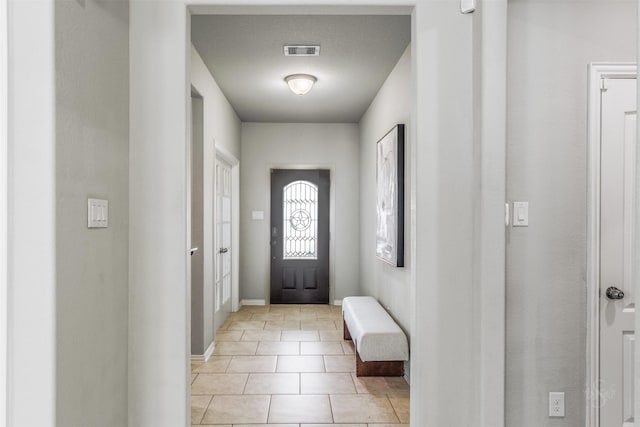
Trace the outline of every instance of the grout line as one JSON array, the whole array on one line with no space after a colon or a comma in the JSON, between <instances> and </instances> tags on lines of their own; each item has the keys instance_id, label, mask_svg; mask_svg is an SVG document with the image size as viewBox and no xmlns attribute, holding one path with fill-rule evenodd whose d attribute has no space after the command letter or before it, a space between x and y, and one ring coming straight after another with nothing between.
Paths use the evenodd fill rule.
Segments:
<instances>
[{"instance_id":1,"label":"grout line","mask_svg":"<svg viewBox=\"0 0 640 427\"><path fill-rule=\"evenodd\" d=\"M202 422L212 402L214 396L212 394L211 396L202 415L197 423L198 425L202 424Z\"/></svg>"}]
</instances>

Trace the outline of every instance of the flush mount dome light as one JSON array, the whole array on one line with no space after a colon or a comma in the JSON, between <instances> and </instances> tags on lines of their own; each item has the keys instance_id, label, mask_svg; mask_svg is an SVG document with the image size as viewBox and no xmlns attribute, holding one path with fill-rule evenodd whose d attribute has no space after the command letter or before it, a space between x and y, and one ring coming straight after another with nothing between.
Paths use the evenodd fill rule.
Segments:
<instances>
[{"instance_id":1,"label":"flush mount dome light","mask_svg":"<svg viewBox=\"0 0 640 427\"><path fill-rule=\"evenodd\" d=\"M295 74L293 75L288 75L285 79L291 91L295 94L299 95L303 95L309 92L314 84L317 80L315 76L310 75L306 74Z\"/></svg>"}]
</instances>

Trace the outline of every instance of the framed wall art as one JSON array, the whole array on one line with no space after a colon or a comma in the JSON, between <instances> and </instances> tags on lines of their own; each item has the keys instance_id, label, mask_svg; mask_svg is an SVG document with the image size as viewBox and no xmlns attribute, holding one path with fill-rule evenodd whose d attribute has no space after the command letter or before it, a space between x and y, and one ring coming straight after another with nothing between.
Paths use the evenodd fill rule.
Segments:
<instances>
[{"instance_id":1,"label":"framed wall art","mask_svg":"<svg viewBox=\"0 0 640 427\"><path fill-rule=\"evenodd\" d=\"M376 178L376 204L377 218L376 241L376 256L385 262L396 267L404 267L404 142L405 128L404 124L398 124L381 139L377 143Z\"/></svg>"}]
</instances>

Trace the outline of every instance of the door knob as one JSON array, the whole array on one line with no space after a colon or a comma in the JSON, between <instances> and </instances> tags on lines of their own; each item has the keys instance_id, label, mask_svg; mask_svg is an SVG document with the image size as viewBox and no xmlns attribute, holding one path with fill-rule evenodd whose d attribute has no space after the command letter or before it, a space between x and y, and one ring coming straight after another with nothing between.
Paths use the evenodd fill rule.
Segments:
<instances>
[{"instance_id":1,"label":"door knob","mask_svg":"<svg viewBox=\"0 0 640 427\"><path fill-rule=\"evenodd\" d=\"M616 300L623 299L624 297L624 292L616 287L612 286L608 288L607 287L606 294L607 298L612 300Z\"/></svg>"},{"instance_id":2,"label":"door knob","mask_svg":"<svg viewBox=\"0 0 640 427\"><path fill-rule=\"evenodd\" d=\"M198 247L194 247L189 250L191 251L189 251L191 256L196 252L198 251Z\"/></svg>"},{"instance_id":3,"label":"door knob","mask_svg":"<svg viewBox=\"0 0 640 427\"><path fill-rule=\"evenodd\" d=\"M228 248L221 248L219 251L219 253L223 254L228 252Z\"/></svg>"}]
</instances>

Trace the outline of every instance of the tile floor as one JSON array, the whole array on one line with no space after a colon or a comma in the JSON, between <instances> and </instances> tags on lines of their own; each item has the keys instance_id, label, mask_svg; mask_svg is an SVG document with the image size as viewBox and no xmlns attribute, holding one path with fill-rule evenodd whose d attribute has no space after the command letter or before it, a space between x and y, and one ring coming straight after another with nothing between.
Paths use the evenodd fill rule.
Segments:
<instances>
[{"instance_id":1,"label":"tile floor","mask_svg":"<svg viewBox=\"0 0 640 427\"><path fill-rule=\"evenodd\" d=\"M354 349L352 343L342 339L342 320L340 307L324 305L274 305L270 306L244 306L239 312L231 314L217 332L215 353L207 363L192 363L192 424L233 427L409 427L409 386L402 377L356 377Z\"/></svg>"}]
</instances>

